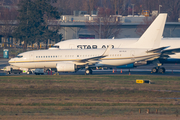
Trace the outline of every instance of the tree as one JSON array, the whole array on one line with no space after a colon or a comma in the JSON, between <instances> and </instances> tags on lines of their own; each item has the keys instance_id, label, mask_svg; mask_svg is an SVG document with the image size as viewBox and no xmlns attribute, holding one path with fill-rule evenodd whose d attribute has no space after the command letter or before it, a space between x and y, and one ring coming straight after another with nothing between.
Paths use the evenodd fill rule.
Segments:
<instances>
[{"instance_id":1,"label":"tree","mask_svg":"<svg viewBox=\"0 0 180 120\"><path fill-rule=\"evenodd\" d=\"M91 15L91 11L97 10L96 9L98 2L98 0L84 0L82 3L82 7L83 5L82 9L83 11L87 11L89 15L90 13Z\"/></svg>"},{"instance_id":2,"label":"tree","mask_svg":"<svg viewBox=\"0 0 180 120\"><path fill-rule=\"evenodd\" d=\"M16 38L21 39L19 40L24 41L24 47L23 45L24 50L27 48L27 44L31 42L32 43L36 41L34 41L36 33L39 33L35 30L40 30L36 28L40 27L39 26L38 21L39 20L35 19L36 14L34 14L34 9L36 9L35 6L34 2L33 2L30 0L22 0L22 1L19 5L20 10L19 11L18 22L19 22L18 26L14 31L13 36Z\"/></svg>"},{"instance_id":3,"label":"tree","mask_svg":"<svg viewBox=\"0 0 180 120\"><path fill-rule=\"evenodd\" d=\"M16 18L17 14L18 14L16 9L12 6L10 7L12 8L7 8L3 7L0 9L2 9L0 13L0 20L3 25L0 26L0 32L2 36L3 36L5 40L4 43L4 47L8 46L7 45L7 40L12 34L15 22L16 22Z\"/></svg>"},{"instance_id":4,"label":"tree","mask_svg":"<svg viewBox=\"0 0 180 120\"><path fill-rule=\"evenodd\" d=\"M132 8L132 5L130 4L134 4L134 10L135 14L143 12L141 11L144 10L150 10L151 13L154 10L159 10L159 5L162 5L161 11L168 13L169 17L168 20L171 21L177 21L178 16L179 18L180 5L179 0L48 0L50 4L54 5L53 6L57 7L60 12L65 15L72 15L73 13L73 11L88 11L89 15L92 10L97 10L98 7L102 7L111 9L113 12L114 10L113 14L117 14L126 15L128 14L128 8ZM20 2L24 0L1 0L1 4L15 4L20 1ZM41 1L45 1L43 0L38 0ZM36 0L32 0L34 1ZM8 2L9 1L11 2Z\"/></svg>"},{"instance_id":5,"label":"tree","mask_svg":"<svg viewBox=\"0 0 180 120\"><path fill-rule=\"evenodd\" d=\"M110 16L112 13L110 9L100 8L99 9L97 18L94 19L94 21L87 21L86 24L89 29L95 32L95 34L99 36L100 40L102 38L109 38L116 37L120 32L120 21L116 19L118 18L111 16Z\"/></svg>"},{"instance_id":6,"label":"tree","mask_svg":"<svg viewBox=\"0 0 180 120\"><path fill-rule=\"evenodd\" d=\"M90 14L91 11L94 11L96 7L98 1L96 0L88 0L88 6L89 4L88 8L89 6L88 10Z\"/></svg>"},{"instance_id":7,"label":"tree","mask_svg":"<svg viewBox=\"0 0 180 120\"><path fill-rule=\"evenodd\" d=\"M22 41L24 41L24 47L23 45L24 51L27 47L28 42L29 43L32 44L36 42L39 44L40 42L44 40L45 37L44 36L48 30L48 19L53 18L59 18L60 16L55 7L51 6L50 1L51 0L22 0L22 1L19 5L20 10L19 11L19 17L18 15L19 24L17 28L15 30L13 36L14 34L14 37L18 38Z\"/></svg>"},{"instance_id":8,"label":"tree","mask_svg":"<svg viewBox=\"0 0 180 120\"><path fill-rule=\"evenodd\" d=\"M120 12L124 10L121 9L123 8L123 4L124 0L111 0L112 8L114 11L115 16L117 14L123 14Z\"/></svg>"},{"instance_id":9,"label":"tree","mask_svg":"<svg viewBox=\"0 0 180 120\"><path fill-rule=\"evenodd\" d=\"M59 26L55 27L53 27L49 28L48 24L50 23L47 21L55 19L59 19L60 17L59 13L57 12L57 8L56 8L52 6L51 6L50 2L53 2L49 0L36 0L34 1L36 6L38 9L37 11L41 13L41 19L43 19L43 22L42 23L44 27L43 34L44 35L40 35L38 39L36 39L37 44L38 43L44 41L42 42L46 42L46 49L47 47L47 43L48 39L55 39L57 40L58 38L59 42L62 38L62 34L58 34L58 29L60 29L60 27ZM47 36L48 35L50 36Z\"/></svg>"},{"instance_id":10,"label":"tree","mask_svg":"<svg viewBox=\"0 0 180 120\"><path fill-rule=\"evenodd\" d=\"M168 1L170 0L161 0L162 6L163 13L164 12L168 13L169 19L168 17L168 21L177 22L179 17L180 17L180 1L178 0Z\"/></svg>"}]
</instances>

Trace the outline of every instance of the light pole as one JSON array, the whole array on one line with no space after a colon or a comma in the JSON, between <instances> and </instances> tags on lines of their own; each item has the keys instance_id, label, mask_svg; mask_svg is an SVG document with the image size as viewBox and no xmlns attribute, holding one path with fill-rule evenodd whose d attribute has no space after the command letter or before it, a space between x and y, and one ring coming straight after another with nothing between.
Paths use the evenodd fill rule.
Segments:
<instances>
[{"instance_id":1,"label":"light pole","mask_svg":"<svg viewBox=\"0 0 180 120\"><path fill-rule=\"evenodd\" d=\"M159 5L159 15L160 13L160 9L162 6L163 5Z\"/></svg>"},{"instance_id":2,"label":"light pole","mask_svg":"<svg viewBox=\"0 0 180 120\"><path fill-rule=\"evenodd\" d=\"M132 6L132 14L134 17L134 5L136 4L131 4Z\"/></svg>"}]
</instances>

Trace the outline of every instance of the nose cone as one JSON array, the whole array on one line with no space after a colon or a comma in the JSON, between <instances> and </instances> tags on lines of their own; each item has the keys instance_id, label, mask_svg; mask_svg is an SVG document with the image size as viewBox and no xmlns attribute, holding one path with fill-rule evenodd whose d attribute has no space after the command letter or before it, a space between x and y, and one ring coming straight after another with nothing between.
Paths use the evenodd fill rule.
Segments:
<instances>
[{"instance_id":1,"label":"nose cone","mask_svg":"<svg viewBox=\"0 0 180 120\"><path fill-rule=\"evenodd\" d=\"M10 64L11 64L15 61L14 58L12 58L7 62Z\"/></svg>"}]
</instances>

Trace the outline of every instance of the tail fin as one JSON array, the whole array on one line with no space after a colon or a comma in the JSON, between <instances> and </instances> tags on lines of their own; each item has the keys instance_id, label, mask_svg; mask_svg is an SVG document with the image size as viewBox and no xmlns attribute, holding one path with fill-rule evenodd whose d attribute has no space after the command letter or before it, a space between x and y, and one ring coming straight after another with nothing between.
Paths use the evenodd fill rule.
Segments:
<instances>
[{"instance_id":1,"label":"tail fin","mask_svg":"<svg viewBox=\"0 0 180 120\"><path fill-rule=\"evenodd\" d=\"M161 43L162 36L164 29L165 24L167 16L167 13L162 13L164 14L159 14L155 20L153 22L143 34L136 43L133 44L129 46L129 45L126 47L137 48L156 48L160 46L160 41Z\"/></svg>"}]
</instances>

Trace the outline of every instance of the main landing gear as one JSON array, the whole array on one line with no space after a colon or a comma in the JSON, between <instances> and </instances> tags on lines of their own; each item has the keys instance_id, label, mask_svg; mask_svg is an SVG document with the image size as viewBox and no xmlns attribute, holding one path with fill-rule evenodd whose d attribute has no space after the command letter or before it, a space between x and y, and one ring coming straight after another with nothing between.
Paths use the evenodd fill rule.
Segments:
<instances>
[{"instance_id":1,"label":"main landing gear","mask_svg":"<svg viewBox=\"0 0 180 120\"><path fill-rule=\"evenodd\" d=\"M151 71L151 73L165 73L165 68L163 67L153 67Z\"/></svg>"},{"instance_id":2,"label":"main landing gear","mask_svg":"<svg viewBox=\"0 0 180 120\"><path fill-rule=\"evenodd\" d=\"M92 74L92 69L88 68L89 69L85 69L85 75L89 75Z\"/></svg>"},{"instance_id":3,"label":"main landing gear","mask_svg":"<svg viewBox=\"0 0 180 120\"><path fill-rule=\"evenodd\" d=\"M158 61L160 60L156 60L152 62L157 65L155 66L157 67L153 67L151 71L151 73L163 73L161 74L165 73L165 68L160 66L164 65Z\"/></svg>"},{"instance_id":4,"label":"main landing gear","mask_svg":"<svg viewBox=\"0 0 180 120\"><path fill-rule=\"evenodd\" d=\"M86 65L85 68L85 75L89 75L92 74L92 69L88 67L90 66Z\"/></svg>"},{"instance_id":5,"label":"main landing gear","mask_svg":"<svg viewBox=\"0 0 180 120\"><path fill-rule=\"evenodd\" d=\"M33 71L28 70L27 73L28 75L33 73L31 72Z\"/></svg>"}]
</instances>

